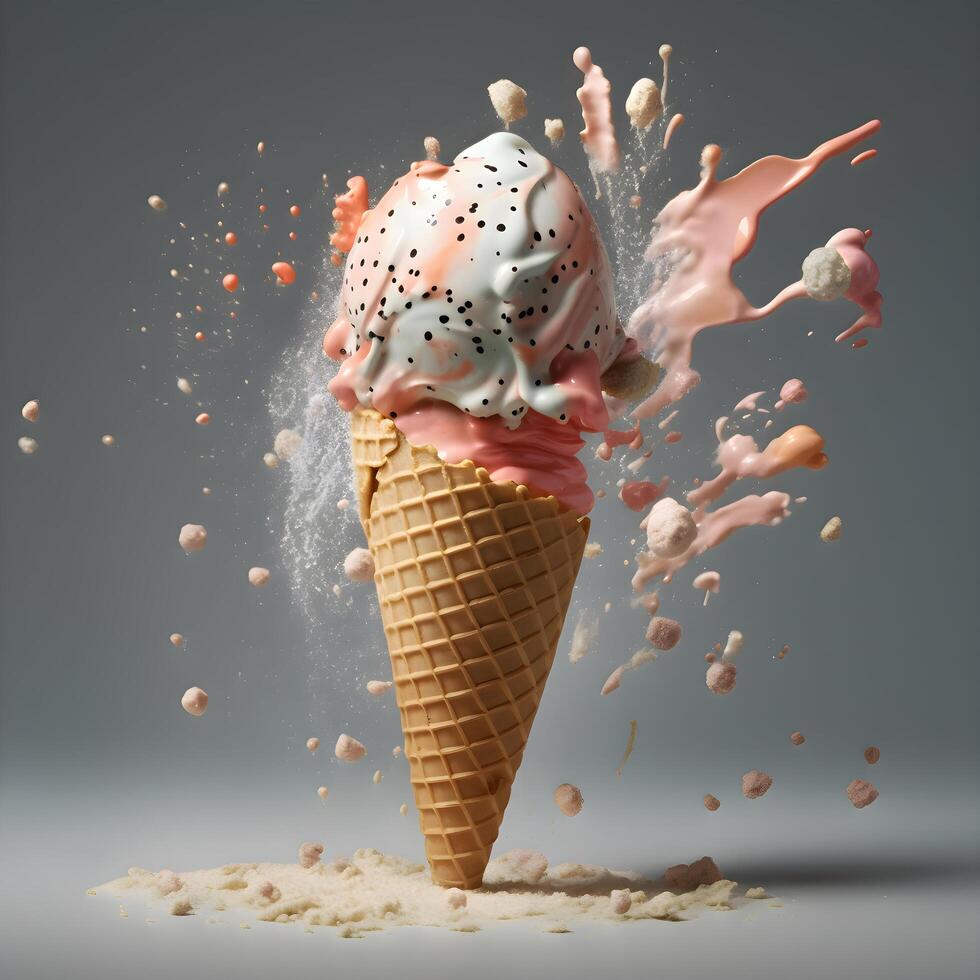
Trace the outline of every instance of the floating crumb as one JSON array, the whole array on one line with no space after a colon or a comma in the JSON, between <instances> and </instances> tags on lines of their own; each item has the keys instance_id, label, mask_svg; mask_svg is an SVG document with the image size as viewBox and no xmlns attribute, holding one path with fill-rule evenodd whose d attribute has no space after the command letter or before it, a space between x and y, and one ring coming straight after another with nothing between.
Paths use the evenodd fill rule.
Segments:
<instances>
[{"instance_id":1,"label":"floating crumb","mask_svg":"<svg viewBox=\"0 0 980 980\"><path fill-rule=\"evenodd\" d=\"M192 687L185 692L181 699L181 705L186 712L194 716L202 716L207 710L209 698L206 692L199 687Z\"/></svg>"},{"instance_id":2,"label":"floating crumb","mask_svg":"<svg viewBox=\"0 0 980 980\"><path fill-rule=\"evenodd\" d=\"M271 573L268 568L255 566L249 569L248 574L248 581L254 587L259 588L263 587L270 581Z\"/></svg>"},{"instance_id":3,"label":"floating crumb","mask_svg":"<svg viewBox=\"0 0 980 980\"><path fill-rule=\"evenodd\" d=\"M598 617L590 616L584 609L580 614L573 631L572 640L568 655L570 662L574 664L582 660L592 649L598 637L599 625Z\"/></svg>"},{"instance_id":4,"label":"floating crumb","mask_svg":"<svg viewBox=\"0 0 980 980\"><path fill-rule=\"evenodd\" d=\"M321 743L319 737L310 737L306 742L306 748L311 754L316 752L320 746Z\"/></svg>"},{"instance_id":5,"label":"floating crumb","mask_svg":"<svg viewBox=\"0 0 980 980\"><path fill-rule=\"evenodd\" d=\"M169 640L174 647L182 647L186 641L182 634L175 632L170 635Z\"/></svg>"},{"instance_id":6,"label":"floating crumb","mask_svg":"<svg viewBox=\"0 0 980 980\"><path fill-rule=\"evenodd\" d=\"M855 779L846 787L846 795L855 808L861 809L871 804L878 798L879 794L878 790L870 782L859 779Z\"/></svg>"},{"instance_id":7,"label":"floating crumb","mask_svg":"<svg viewBox=\"0 0 980 980\"><path fill-rule=\"evenodd\" d=\"M562 118L550 119L546 118L544 122L544 133L554 147L559 146L565 135L565 128Z\"/></svg>"},{"instance_id":8,"label":"floating crumb","mask_svg":"<svg viewBox=\"0 0 980 980\"><path fill-rule=\"evenodd\" d=\"M186 916L192 914L193 910L192 904L188 898L181 897L174 900L169 907L169 914L173 916Z\"/></svg>"},{"instance_id":9,"label":"floating crumb","mask_svg":"<svg viewBox=\"0 0 980 980\"><path fill-rule=\"evenodd\" d=\"M751 899L764 899L769 897L764 887L751 887L746 890L745 897Z\"/></svg>"},{"instance_id":10,"label":"floating crumb","mask_svg":"<svg viewBox=\"0 0 980 980\"><path fill-rule=\"evenodd\" d=\"M725 663L712 663L706 673L706 685L712 693L724 695L730 693L736 685L736 678L737 670L735 664Z\"/></svg>"},{"instance_id":11,"label":"floating crumb","mask_svg":"<svg viewBox=\"0 0 980 980\"><path fill-rule=\"evenodd\" d=\"M230 186L227 182L221 181L217 186L217 195L220 197L224 196L228 194L230 190Z\"/></svg>"},{"instance_id":12,"label":"floating crumb","mask_svg":"<svg viewBox=\"0 0 980 980\"><path fill-rule=\"evenodd\" d=\"M627 669L625 665L621 665L614 670L608 677L601 688L600 694L604 696L614 692L620 687L623 676Z\"/></svg>"},{"instance_id":13,"label":"floating crumb","mask_svg":"<svg viewBox=\"0 0 980 980\"><path fill-rule=\"evenodd\" d=\"M776 658L782 661L790 650L790 645L786 644L777 651Z\"/></svg>"},{"instance_id":14,"label":"floating crumb","mask_svg":"<svg viewBox=\"0 0 980 980\"><path fill-rule=\"evenodd\" d=\"M256 147L257 153L261 155L265 153L266 145L263 141L259 141Z\"/></svg>"},{"instance_id":15,"label":"floating crumb","mask_svg":"<svg viewBox=\"0 0 980 980\"><path fill-rule=\"evenodd\" d=\"M408 814L408 805L404 803L400 805L399 810L400 815L405 816Z\"/></svg>"},{"instance_id":16,"label":"floating crumb","mask_svg":"<svg viewBox=\"0 0 980 980\"><path fill-rule=\"evenodd\" d=\"M629 199L629 205L637 210L642 204L642 197L639 195L632 195Z\"/></svg>"},{"instance_id":17,"label":"floating crumb","mask_svg":"<svg viewBox=\"0 0 980 980\"><path fill-rule=\"evenodd\" d=\"M806 740L804 735L800 731L795 731L789 736L792 743L797 746L804 744Z\"/></svg>"},{"instance_id":18,"label":"floating crumb","mask_svg":"<svg viewBox=\"0 0 980 980\"><path fill-rule=\"evenodd\" d=\"M302 436L294 430L286 428L281 430L276 436L274 442L273 450L276 456L281 460L288 460L299 451L302 443Z\"/></svg>"},{"instance_id":19,"label":"floating crumb","mask_svg":"<svg viewBox=\"0 0 980 980\"><path fill-rule=\"evenodd\" d=\"M313 842L305 842L298 848L298 862L301 867L308 869L314 867L320 862L324 849L324 844Z\"/></svg>"},{"instance_id":20,"label":"floating crumb","mask_svg":"<svg viewBox=\"0 0 980 980\"><path fill-rule=\"evenodd\" d=\"M637 732L637 720L630 720L630 731L626 748L622 759L616 771L616 777L621 776L625 766L632 754L635 744Z\"/></svg>"},{"instance_id":21,"label":"floating crumb","mask_svg":"<svg viewBox=\"0 0 980 980\"><path fill-rule=\"evenodd\" d=\"M196 424L200 425L205 426L209 425L211 421L211 417L209 413L203 412L196 416L195 420Z\"/></svg>"},{"instance_id":22,"label":"floating crumb","mask_svg":"<svg viewBox=\"0 0 980 980\"><path fill-rule=\"evenodd\" d=\"M426 136L423 142L427 160L432 161L437 161L441 153L441 146L439 141L436 137L430 136Z\"/></svg>"},{"instance_id":23,"label":"floating crumb","mask_svg":"<svg viewBox=\"0 0 980 980\"><path fill-rule=\"evenodd\" d=\"M376 770L373 775L372 778L373 783L376 785L380 784L383 778L383 774L380 770Z\"/></svg>"},{"instance_id":24,"label":"floating crumb","mask_svg":"<svg viewBox=\"0 0 980 980\"><path fill-rule=\"evenodd\" d=\"M768 774L758 770L752 770L742 775L742 791L745 798L752 800L760 798L766 794L773 784L773 778Z\"/></svg>"},{"instance_id":25,"label":"floating crumb","mask_svg":"<svg viewBox=\"0 0 980 980\"><path fill-rule=\"evenodd\" d=\"M116 443L116 438L111 434L105 434L101 436L101 441L103 445L109 447L113 447Z\"/></svg>"},{"instance_id":26,"label":"floating crumb","mask_svg":"<svg viewBox=\"0 0 980 980\"><path fill-rule=\"evenodd\" d=\"M591 559L601 554L603 549L601 543L597 542L590 542L585 545L583 554L585 558Z\"/></svg>"},{"instance_id":27,"label":"floating crumb","mask_svg":"<svg viewBox=\"0 0 980 980\"><path fill-rule=\"evenodd\" d=\"M648 128L663 112L663 106L660 90L656 82L648 78L640 78L633 86L627 98L625 105L626 111L634 128L641 130Z\"/></svg>"},{"instance_id":28,"label":"floating crumb","mask_svg":"<svg viewBox=\"0 0 980 980\"><path fill-rule=\"evenodd\" d=\"M680 639L682 631L681 623L667 617L653 616L650 621L645 634L648 642L657 649L665 651L672 649Z\"/></svg>"},{"instance_id":29,"label":"floating crumb","mask_svg":"<svg viewBox=\"0 0 980 980\"><path fill-rule=\"evenodd\" d=\"M25 403L21 410L22 417L27 421L32 422L36 422L39 416L40 405L37 400L32 399Z\"/></svg>"},{"instance_id":30,"label":"floating crumb","mask_svg":"<svg viewBox=\"0 0 980 980\"><path fill-rule=\"evenodd\" d=\"M823 541L828 542L836 541L840 538L842 531L842 521L839 516L835 516L828 520L820 532L820 536Z\"/></svg>"},{"instance_id":31,"label":"floating crumb","mask_svg":"<svg viewBox=\"0 0 980 980\"><path fill-rule=\"evenodd\" d=\"M392 756L396 758L400 757L403 753L402 746L396 746L392 748Z\"/></svg>"},{"instance_id":32,"label":"floating crumb","mask_svg":"<svg viewBox=\"0 0 980 980\"><path fill-rule=\"evenodd\" d=\"M720 807L721 803L716 797L710 794L706 794L703 798L703 804L706 809L712 812L717 811Z\"/></svg>"},{"instance_id":33,"label":"floating crumb","mask_svg":"<svg viewBox=\"0 0 980 980\"><path fill-rule=\"evenodd\" d=\"M325 800L328 798L329 792L328 788L325 786L319 786L316 791L318 796L321 800Z\"/></svg>"},{"instance_id":34,"label":"floating crumb","mask_svg":"<svg viewBox=\"0 0 980 980\"><path fill-rule=\"evenodd\" d=\"M870 746L864 750L864 757L867 763L873 765L877 763L880 759L881 754L879 748L875 746Z\"/></svg>"},{"instance_id":35,"label":"floating crumb","mask_svg":"<svg viewBox=\"0 0 980 980\"><path fill-rule=\"evenodd\" d=\"M350 763L358 762L366 753L366 749L364 745L356 739L346 734L341 734L339 737L335 746L335 755L338 759Z\"/></svg>"},{"instance_id":36,"label":"floating crumb","mask_svg":"<svg viewBox=\"0 0 980 980\"><path fill-rule=\"evenodd\" d=\"M190 395L193 390L193 384L186 378L182 377L178 377L176 382L179 390L186 395Z\"/></svg>"},{"instance_id":37,"label":"floating crumb","mask_svg":"<svg viewBox=\"0 0 980 980\"><path fill-rule=\"evenodd\" d=\"M350 501L346 498L342 498L337 501L336 506L338 510L344 511L348 509L350 505Z\"/></svg>"},{"instance_id":38,"label":"floating crumb","mask_svg":"<svg viewBox=\"0 0 980 980\"><path fill-rule=\"evenodd\" d=\"M365 548L355 548L344 559L344 573L351 581L362 582L371 580L374 576L375 571L374 560L369 550Z\"/></svg>"},{"instance_id":39,"label":"floating crumb","mask_svg":"<svg viewBox=\"0 0 980 980\"><path fill-rule=\"evenodd\" d=\"M203 525L195 524L186 524L181 527L178 538L178 542L180 546L185 552L200 551L205 547L207 540L207 530Z\"/></svg>"},{"instance_id":40,"label":"floating crumb","mask_svg":"<svg viewBox=\"0 0 980 980\"><path fill-rule=\"evenodd\" d=\"M147 197L147 204L154 210L159 211L163 211L167 209L167 203L161 196L154 194Z\"/></svg>"},{"instance_id":41,"label":"floating crumb","mask_svg":"<svg viewBox=\"0 0 980 980\"><path fill-rule=\"evenodd\" d=\"M366 683L366 689L369 694L373 696L380 696L387 692L393 685L393 681L371 680Z\"/></svg>"},{"instance_id":42,"label":"floating crumb","mask_svg":"<svg viewBox=\"0 0 980 980\"><path fill-rule=\"evenodd\" d=\"M494 109L501 121L509 128L510 124L524 118L527 114L526 102L527 92L522 88L509 79L501 79L489 85L487 90Z\"/></svg>"},{"instance_id":43,"label":"floating crumb","mask_svg":"<svg viewBox=\"0 0 980 980\"><path fill-rule=\"evenodd\" d=\"M276 469L279 465L279 458L273 452L268 452L263 455L263 464L270 469Z\"/></svg>"},{"instance_id":44,"label":"floating crumb","mask_svg":"<svg viewBox=\"0 0 980 980\"><path fill-rule=\"evenodd\" d=\"M736 629L729 632L725 647L722 653L722 659L726 662L733 660L742 651L744 644L744 634L740 631Z\"/></svg>"},{"instance_id":45,"label":"floating crumb","mask_svg":"<svg viewBox=\"0 0 980 980\"><path fill-rule=\"evenodd\" d=\"M553 798L556 805L565 816L575 817L581 810L585 801L578 787L568 783L563 783L554 790Z\"/></svg>"}]
</instances>

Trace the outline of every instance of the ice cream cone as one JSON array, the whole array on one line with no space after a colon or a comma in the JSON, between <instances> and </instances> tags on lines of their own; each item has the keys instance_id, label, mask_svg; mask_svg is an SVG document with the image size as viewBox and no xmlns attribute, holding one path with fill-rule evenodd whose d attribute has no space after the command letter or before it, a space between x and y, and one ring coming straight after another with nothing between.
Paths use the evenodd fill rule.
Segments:
<instances>
[{"instance_id":1,"label":"ice cream cone","mask_svg":"<svg viewBox=\"0 0 980 980\"><path fill-rule=\"evenodd\" d=\"M589 520L561 506L553 497L537 497L513 482L492 481L486 470L468 461L452 465L440 460L434 448L409 445L392 422L373 410L358 408L352 414L352 446L360 516L375 563L375 579L390 656L413 791L434 882L448 887L475 888L481 884L556 651L588 533Z\"/></svg>"}]
</instances>

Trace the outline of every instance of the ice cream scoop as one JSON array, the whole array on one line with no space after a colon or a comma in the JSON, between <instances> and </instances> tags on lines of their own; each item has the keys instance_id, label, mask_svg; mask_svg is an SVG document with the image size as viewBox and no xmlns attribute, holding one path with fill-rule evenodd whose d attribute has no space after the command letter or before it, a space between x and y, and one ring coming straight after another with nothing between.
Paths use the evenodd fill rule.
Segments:
<instances>
[{"instance_id":1,"label":"ice cream scoop","mask_svg":"<svg viewBox=\"0 0 980 980\"><path fill-rule=\"evenodd\" d=\"M541 475L553 470L547 449L553 445L558 456L573 457L580 447L578 431L602 431L609 422L599 376L617 360L626 339L617 317L611 268L597 228L581 194L570 178L516 134L500 132L466 149L449 165L428 161L414 164L361 219L345 268L338 317L325 336L324 352L343 363L329 387L343 408L370 407L392 419L415 444L432 444L452 463L468 457L496 476L498 461L489 447L505 444L512 479L538 489ZM526 462L504 430L515 430L538 414L535 443L546 448L544 460ZM488 462L468 449L485 443ZM560 498L560 486L542 487ZM573 476L584 484L584 469Z\"/></svg>"}]
</instances>

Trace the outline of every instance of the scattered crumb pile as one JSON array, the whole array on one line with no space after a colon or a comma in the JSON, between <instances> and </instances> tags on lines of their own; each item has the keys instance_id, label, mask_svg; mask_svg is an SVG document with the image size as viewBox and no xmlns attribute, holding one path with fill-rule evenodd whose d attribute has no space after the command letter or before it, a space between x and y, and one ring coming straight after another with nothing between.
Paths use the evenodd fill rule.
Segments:
<instances>
[{"instance_id":1,"label":"scattered crumb pile","mask_svg":"<svg viewBox=\"0 0 980 980\"><path fill-rule=\"evenodd\" d=\"M550 866L542 853L526 850L511 851L490 862L482 889L460 894L433 884L424 866L371 849L356 850L352 859L338 858L324 863L308 844L304 864L237 863L214 869L178 873L131 868L126 875L88 892L165 903L171 915L186 915L201 911L245 911L261 921L338 927L344 937L356 937L365 932L410 925L446 927L456 931L473 932L509 920L533 919L544 931L566 932L575 921L681 920L704 910L728 910L736 908L735 883L723 878L711 858L672 867L664 878L654 882L635 873L573 863Z\"/></svg>"}]
</instances>

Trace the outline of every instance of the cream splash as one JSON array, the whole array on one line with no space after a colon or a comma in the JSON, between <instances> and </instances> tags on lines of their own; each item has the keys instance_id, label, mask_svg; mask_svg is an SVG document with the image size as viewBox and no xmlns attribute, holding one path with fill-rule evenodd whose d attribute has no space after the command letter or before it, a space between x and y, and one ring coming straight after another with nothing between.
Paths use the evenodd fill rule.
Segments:
<instances>
[{"instance_id":1,"label":"cream splash","mask_svg":"<svg viewBox=\"0 0 980 980\"><path fill-rule=\"evenodd\" d=\"M713 144L703 149L701 183L671 200L659 214L645 259L654 266L654 280L650 294L631 317L630 331L644 350L663 345L658 361L665 375L660 387L633 412L636 417L650 417L681 398L699 383L700 376L691 366L693 339L705 328L761 319L791 300L808 295L802 279L788 286L762 307L754 307L732 281L732 266L748 254L756 241L761 213L812 175L826 161L853 148L881 127L877 119L818 146L806 157L798 159L776 156L762 158L732 177L719 181L716 176L723 152ZM864 250L868 235L850 228L833 237L827 245L836 248L851 269L852 281L845 295L863 309L864 315L837 338L841 340L868 326L880 326L880 295L876 291L878 268Z\"/></svg>"},{"instance_id":2,"label":"cream splash","mask_svg":"<svg viewBox=\"0 0 980 980\"><path fill-rule=\"evenodd\" d=\"M620 167L621 156L612 119L611 100L611 85L600 67L594 64L589 48L582 46L573 52L573 62L584 74L583 85L575 92L582 108L584 128L579 135L596 171L606 173L617 173Z\"/></svg>"}]
</instances>

